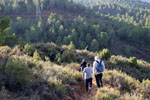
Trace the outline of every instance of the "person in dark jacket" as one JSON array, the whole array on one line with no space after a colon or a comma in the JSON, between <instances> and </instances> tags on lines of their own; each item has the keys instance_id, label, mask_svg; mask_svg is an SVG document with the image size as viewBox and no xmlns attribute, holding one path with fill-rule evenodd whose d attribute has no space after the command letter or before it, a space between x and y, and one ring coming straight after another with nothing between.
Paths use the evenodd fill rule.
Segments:
<instances>
[{"instance_id":1,"label":"person in dark jacket","mask_svg":"<svg viewBox=\"0 0 150 100\"><path fill-rule=\"evenodd\" d=\"M80 69L83 73L84 68L86 67L87 63L85 60L86 59L83 59L81 64L80 65Z\"/></svg>"}]
</instances>

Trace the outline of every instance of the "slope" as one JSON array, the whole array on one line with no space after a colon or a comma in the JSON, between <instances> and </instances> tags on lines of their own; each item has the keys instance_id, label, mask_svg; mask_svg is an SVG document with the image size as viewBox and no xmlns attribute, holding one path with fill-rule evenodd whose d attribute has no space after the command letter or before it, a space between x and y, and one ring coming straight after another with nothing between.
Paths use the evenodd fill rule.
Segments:
<instances>
[{"instance_id":1,"label":"slope","mask_svg":"<svg viewBox=\"0 0 150 100\"><path fill-rule=\"evenodd\" d=\"M91 94L86 93L84 88L85 84L81 76L81 74L78 70L80 66L79 63L85 57L87 62L92 63L94 56L98 53L95 53L83 50L79 50L71 49L68 50L69 46L64 47L62 48L51 43L45 44L38 44L26 45L24 48L20 49L20 47L11 48L6 46L4 47L0 47L0 64L1 72L0 70L1 85L1 89L0 96L9 100L31 99L35 100L41 100L39 99L47 100L51 99L52 100L83 100L104 100L104 96L106 98L124 100L127 98L132 98L140 100L146 99L148 100L150 84L149 79L150 64L144 61L138 60L136 66L134 61L120 56L112 56L108 61L104 60L106 65L107 70L104 75L103 82L104 80L104 87L97 90L95 80L93 80L94 85L93 86ZM27 74L22 74L28 72L28 70L24 69L20 71L21 65L33 72L33 76L29 77L25 76L23 81L21 77ZM15 69L16 71L13 77L17 77L17 79L13 79L13 82L19 82L20 85L16 84L12 84L12 81L5 81L7 80L11 80L11 76L6 73L9 72L12 76ZM54 62L53 57L48 55L52 53L56 55ZM63 50L62 55L59 51ZM29 83L25 85L24 82L28 82ZM19 87L13 87L17 85ZM145 90L148 89L148 91Z\"/></svg>"}]
</instances>

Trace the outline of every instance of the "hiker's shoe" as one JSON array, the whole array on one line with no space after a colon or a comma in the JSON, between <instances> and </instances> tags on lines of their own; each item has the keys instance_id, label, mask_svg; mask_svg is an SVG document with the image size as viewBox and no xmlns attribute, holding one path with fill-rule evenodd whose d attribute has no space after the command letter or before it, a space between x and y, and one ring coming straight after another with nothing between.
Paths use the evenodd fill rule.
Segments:
<instances>
[{"instance_id":1,"label":"hiker's shoe","mask_svg":"<svg viewBox=\"0 0 150 100\"><path fill-rule=\"evenodd\" d=\"M92 87L89 87L89 89L90 91Z\"/></svg>"},{"instance_id":2,"label":"hiker's shoe","mask_svg":"<svg viewBox=\"0 0 150 100\"><path fill-rule=\"evenodd\" d=\"M91 87L89 87L88 94L92 93L91 92Z\"/></svg>"}]
</instances>

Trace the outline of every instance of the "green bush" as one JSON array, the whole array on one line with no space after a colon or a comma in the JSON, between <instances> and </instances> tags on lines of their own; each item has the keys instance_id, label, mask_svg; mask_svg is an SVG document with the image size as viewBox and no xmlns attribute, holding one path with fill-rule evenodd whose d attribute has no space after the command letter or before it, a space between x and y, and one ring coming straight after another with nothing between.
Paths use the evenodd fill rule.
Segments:
<instances>
[{"instance_id":1,"label":"green bush","mask_svg":"<svg viewBox=\"0 0 150 100\"><path fill-rule=\"evenodd\" d=\"M62 55L59 53L58 53L55 58L55 61L59 63L62 63L63 62Z\"/></svg>"},{"instance_id":2,"label":"green bush","mask_svg":"<svg viewBox=\"0 0 150 100\"><path fill-rule=\"evenodd\" d=\"M65 50L62 55L61 57L63 58L61 58L63 62L69 63L74 62L76 61L75 57L72 51L70 50Z\"/></svg>"},{"instance_id":3,"label":"green bush","mask_svg":"<svg viewBox=\"0 0 150 100\"><path fill-rule=\"evenodd\" d=\"M33 52L34 53L36 48L35 47L35 46L27 44L24 46L24 51L27 55L32 56L33 56Z\"/></svg>"},{"instance_id":4,"label":"green bush","mask_svg":"<svg viewBox=\"0 0 150 100\"><path fill-rule=\"evenodd\" d=\"M121 100L143 100L142 97L135 94L132 94L132 95L128 93L126 93L123 97L123 99Z\"/></svg>"},{"instance_id":5,"label":"green bush","mask_svg":"<svg viewBox=\"0 0 150 100\"><path fill-rule=\"evenodd\" d=\"M103 79L105 80L103 81L107 84L109 84L114 87L118 87L118 89L119 89L123 92L132 92L132 90L136 90L139 86L139 81L138 81L135 79L123 73L121 73L115 70L109 70L111 71L106 71L106 72Z\"/></svg>"},{"instance_id":6,"label":"green bush","mask_svg":"<svg viewBox=\"0 0 150 100\"><path fill-rule=\"evenodd\" d=\"M10 52L11 50L11 48L7 46L4 46L0 47L0 54L5 54Z\"/></svg>"},{"instance_id":7,"label":"green bush","mask_svg":"<svg viewBox=\"0 0 150 100\"><path fill-rule=\"evenodd\" d=\"M79 71L80 67L80 64L74 63L69 63L71 64L67 64L66 67L76 71Z\"/></svg>"},{"instance_id":8,"label":"green bush","mask_svg":"<svg viewBox=\"0 0 150 100\"><path fill-rule=\"evenodd\" d=\"M19 84L21 87L22 88L27 86L30 81L31 76L32 78L32 73L31 71L25 62L24 62L19 59L11 57L11 59L10 57L6 65L5 70L6 75L8 82L9 87L13 88L14 87Z\"/></svg>"},{"instance_id":9,"label":"green bush","mask_svg":"<svg viewBox=\"0 0 150 100\"><path fill-rule=\"evenodd\" d=\"M119 100L120 92L119 91L112 88L103 88L99 89L95 97L95 100Z\"/></svg>"},{"instance_id":10,"label":"green bush","mask_svg":"<svg viewBox=\"0 0 150 100\"><path fill-rule=\"evenodd\" d=\"M38 60L42 60L37 50L36 50L33 55L33 60L38 61Z\"/></svg>"},{"instance_id":11,"label":"green bush","mask_svg":"<svg viewBox=\"0 0 150 100\"><path fill-rule=\"evenodd\" d=\"M66 47L70 50L76 49L75 48L75 47L72 41L71 41L69 45Z\"/></svg>"},{"instance_id":12,"label":"green bush","mask_svg":"<svg viewBox=\"0 0 150 100\"><path fill-rule=\"evenodd\" d=\"M62 70L57 73L57 78L62 80L63 84L75 84L81 81L82 80L81 75L79 72L75 71L71 70L73 69L67 68L63 68Z\"/></svg>"},{"instance_id":13,"label":"green bush","mask_svg":"<svg viewBox=\"0 0 150 100\"><path fill-rule=\"evenodd\" d=\"M128 61L132 66L138 66L136 57L130 57Z\"/></svg>"},{"instance_id":14,"label":"green bush","mask_svg":"<svg viewBox=\"0 0 150 100\"><path fill-rule=\"evenodd\" d=\"M72 96L73 96L72 91L73 91L71 87L69 86L71 85L80 84L78 83L82 81L82 76L80 72L72 70L71 68L64 66L59 66L51 62L44 62L42 66L43 70L42 68L42 74L43 72L42 76L41 74L39 75L43 77L41 78L48 81L49 85L50 91L49 93L54 95L51 96L55 96L54 97L55 99L53 100L58 100L58 98L55 98L56 97L63 97L63 96L68 94Z\"/></svg>"},{"instance_id":15,"label":"green bush","mask_svg":"<svg viewBox=\"0 0 150 100\"><path fill-rule=\"evenodd\" d=\"M59 66L49 62L45 62L43 65L44 71L43 73L46 73L48 77L51 76L49 77L54 77L58 79L59 80L61 80L63 84L75 84L82 81L82 76L80 72L72 70L71 68L63 66ZM46 77L45 75L44 78Z\"/></svg>"},{"instance_id":16,"label":"green bush","mask_svg":"<svg viewBox=\"0 0 150 100\"><path fill-rule=\"evenodd\" d=\"M62 84L62 80L60 80L56 78L52 78L50 79L49 80L49 85L48 83L49 88L55 90L55 92L61 94L62 97L65 93L65 86L66 85Z\"/></svg>"},{"instance_id":17,"label":"green bush","mask_svg":"<svg viewBox=\"0 0 150 100\"><path fill-rule=\"evenodd\" d=\"M146 98L150 99L150 80L143 80L142 84L140 85L140 89L142 93L144 98Z\"/></svg>"},{"instance_id":18,"label":"green bush","mask_svg":"<svg viewBox=\"0 0 150 100\"><path fill-rule=\"evenodd\" d=\"M107 49L103 49L99 54L99 56L103 59L104 59L108 60L111 56L111 54L109 50Z\"/></svg>"},{"instance_id":19,"label":"green bush","mask_svg":"<svg viewBox=\"0 0 150 100\"><path fill-rule=\"evenodd\" d=\"M121 70L123 72L128 74L128 75L133 77L139 80L140 81L142 81L144 79L150 79L150 72L149 74L150 70L150 64L145 61L141 60L137 60L138 66L134 66L129 63L129 59L125 58L127 57L117 56L113 56L110 58L111 59L107 61L106 65L108 69L114 69Z\"/></svg>"}]
</instances>

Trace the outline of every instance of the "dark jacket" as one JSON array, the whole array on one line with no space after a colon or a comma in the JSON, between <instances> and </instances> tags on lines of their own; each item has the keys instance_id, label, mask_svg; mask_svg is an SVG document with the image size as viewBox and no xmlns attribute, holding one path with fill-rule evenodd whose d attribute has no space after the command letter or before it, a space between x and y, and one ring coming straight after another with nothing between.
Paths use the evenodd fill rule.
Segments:
<instances>
[{"instance_id":1,"label":"dark jacket","mask_svg":"<svg viewBox=\"0 0 150 100\"><path fill-rule=\"evenodd\" d=\"M85 61L80 64L81 71L83 71L86 66L87 62L86 63Z\"/></svg>"}]
</instances>

